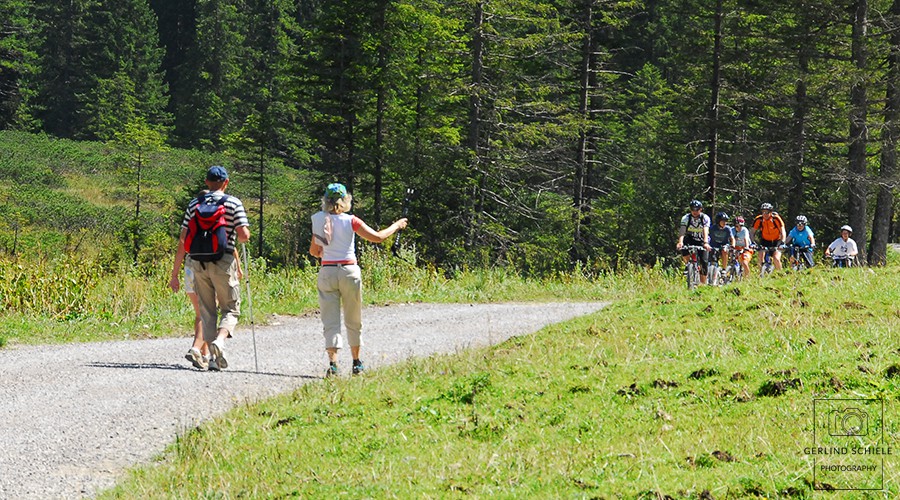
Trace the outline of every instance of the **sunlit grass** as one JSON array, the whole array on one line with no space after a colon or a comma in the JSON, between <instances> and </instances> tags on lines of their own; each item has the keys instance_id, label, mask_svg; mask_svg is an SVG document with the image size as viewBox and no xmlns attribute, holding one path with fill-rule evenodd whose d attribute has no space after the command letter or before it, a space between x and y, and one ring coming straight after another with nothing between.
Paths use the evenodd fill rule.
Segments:
<instances>
[{"instance_id":1,"label":"sunlit grass","mask_svg":"<svg viewBox=\"0 0 900 500\"><path fill-rule=\"evenodd\" d=\"M577 277L569 287L541 285L555 293L582 299L621 286L616 303L599 312L485 349L412 361L372 372L361 378L309 384L289 395L235 409L226 416L183 435L158 463L139 469L105 497L375 497L379 498L496 497L705 498L787 497L813 497L812 457L802 451L812 444L812 403L814 398L881 398L885 406L885 434L891 442L898 431L898 379L890 375L900 362L896 332L900 326L900 267L833 270L820 267L799 275L783 273L764 280L754 278L736 286L686 291L679 276L651 270L597 279L593 293ZM502 297L516 289L503 276L474 274L465 278L443 298L490 292ZM900 462L889 455L885 460L885 491L878 497L897 497Z\"/></svg>"}]
</instances>

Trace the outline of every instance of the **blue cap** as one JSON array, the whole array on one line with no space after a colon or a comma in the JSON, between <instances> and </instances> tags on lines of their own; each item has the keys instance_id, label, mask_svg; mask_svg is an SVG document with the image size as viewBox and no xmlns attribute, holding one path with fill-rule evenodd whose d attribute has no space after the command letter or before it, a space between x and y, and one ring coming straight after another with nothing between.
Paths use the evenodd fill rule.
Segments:
<instances>
[{"instance_id":1,"label":"blue cap","mask_svg":"<svg viewBox=\"0 0 900 500\"><path fill-rule=\"evenodd\" d=\"M206 180L218 182L223 181L228 179L228 174L225 168L220 166L213 166L208 169L206 176Z\"/></svg>"},{"instance_id":2,"label":"blue cap","mask_svg":"<svg viewBox=\"0 0 900 500\"><path fill-rule=\"evenodd\" d=\"M332 183L327 186L325 192L325 197L331 200L336 200L344 198L347 194L347 189L343 184L337 183Z\"/></svg>"}]
</instances>

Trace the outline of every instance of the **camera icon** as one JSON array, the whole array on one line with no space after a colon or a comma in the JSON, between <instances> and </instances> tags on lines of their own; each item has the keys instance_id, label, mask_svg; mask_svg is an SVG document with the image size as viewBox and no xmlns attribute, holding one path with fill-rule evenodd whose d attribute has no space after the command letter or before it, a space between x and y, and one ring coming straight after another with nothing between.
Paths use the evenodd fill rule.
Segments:
<instances>
[{"instance_id":1,"label":"camera icon","mask_svg":"<svg viewBox=\"0 0 900 500\"><path fill-rule=\"evenodd\" d=\"M861 409L852 407L848 407L840 410L836 409L831 411L828 419L829 433L832 436L863 436L868 434L868 413Z\"/></svg>"}]
</instances>

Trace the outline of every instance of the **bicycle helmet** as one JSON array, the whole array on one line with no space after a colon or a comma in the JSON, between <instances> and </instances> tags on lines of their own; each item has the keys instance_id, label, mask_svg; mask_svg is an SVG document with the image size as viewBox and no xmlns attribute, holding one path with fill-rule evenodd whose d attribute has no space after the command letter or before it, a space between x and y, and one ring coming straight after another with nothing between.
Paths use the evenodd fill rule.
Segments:
<instances>
[{"instance_id":1,"label":"bicycle helmet","mask_svg":"<svg viewBox=\"0 0 900 500\"><path fill-rule=\"evenodd\" d=\"M796 224L802 224L806 225L808 221L807 217L802 215L798 215L795 220Z\"/></svg>"},{"instance_id":2,"label":"bicycle helmet","mask_svg":"<svg viewBox=\"0 0 900 500\"><path fill-rule=\"evenodd\" d=\"M723 212L717 212L715 216L715 223L718 223L723 220L728 221L730 218L727 213Z\"/></svg>"},{"instance_id":3,"label":"bicycle helmet","mask_svg":"<svg viewBox=\"0 0 900 500\"><path fill-rule=\"evenodd\" d=\"M735 219L735 223L738 224L742 225L745 224L745 220L744 217L740 216L739 216Z\"/></svg>"},{"instance_id":4,"label":"bicycle helmet","mask_svg":"<svg viewBox=\"0 0 900 500\"><path fill-rule=\"evenodd\" d=\"M690 207L691 209L695 209L702 208L703 206L702 202L698 200L692 200L690 203Z\"/></svg>"},{"instance_id":5,"label":"bicycle helmet","mask_svg":"<svg viewBox=\"0 0 900 500\"><path fill-rule=\"evenodd\" d=\"M845 225L840 228L841 231L848 231L851 235L853 232L851 226L847 225Z\"/></svg>"},{"instance_id":6,"label":"bicycle helmet","mask_svg":"<svg viewBox=\"0 0 900 500\"><path fill-rule=\"evenodd\" d=\"M773 205L770 203L762 203L760 207L760 210L766 210L770 211L773 210Z\"/></svg>"}]
</instances>

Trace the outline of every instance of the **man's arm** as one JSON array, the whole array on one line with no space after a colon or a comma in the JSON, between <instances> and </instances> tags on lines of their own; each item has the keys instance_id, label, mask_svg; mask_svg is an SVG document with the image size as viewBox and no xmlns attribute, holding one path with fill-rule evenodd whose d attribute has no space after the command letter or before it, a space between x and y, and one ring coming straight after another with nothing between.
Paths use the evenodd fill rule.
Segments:
<instances>
[{"instance_id":1,"label":"man's arm","mask_svg":"<svg viewBox=\"0 0 900 500\"><path fill-rule=\"evenodd\" d=\"M250 233L249 226L240 226L236 228L237 241L241 243L247 243L250 239Z\"/></svg>"},{"instance_id":2,"label":"man's arm","mask_svg":"<svg viewBox=\"0 0 900 500\"><path fill-rule=\"evenodd\" d=\"M179 277L184 261L186 254L184 247L185 238L187 232L187 228L182 228L180 234L170 279L169 286L173 292L177 292L180 288L180 282Z\"/></svg>"}]
</instances>

